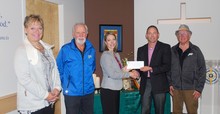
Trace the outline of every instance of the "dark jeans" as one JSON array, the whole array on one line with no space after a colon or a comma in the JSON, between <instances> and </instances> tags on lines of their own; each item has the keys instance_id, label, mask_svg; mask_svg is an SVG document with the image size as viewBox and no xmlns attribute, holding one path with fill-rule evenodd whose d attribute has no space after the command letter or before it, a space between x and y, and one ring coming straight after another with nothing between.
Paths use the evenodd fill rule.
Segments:
<instances>
[{"instance_id":1,"label":"dark jeans","mask_svg":"<svg viewBox=\"0 0 220 114\"><path fill-rule=\"evenodd\" d=\"M66 110L66 114L93 114L94 98L94 93L91 94L90 94L83 96L70 96L64 95Z\"/></svg>"},{"instance_id":2,"label":"dark jeans","mask_svg":"<svg viewBox=\"0 0 220 114\"><path fill-rule=\"evenodd\" d=\"M102 106L103 112L103 114L119 114L120 98L120 91L118 90L113 90L101 88L100 93Z\"/></svg>"},{"instance_id":3,"label":"dark jeans","mask_svg":"<svg viewBox=\"0 0 220 114\"><path fill-rule=\"evenodd\" d=\"M164 114L164 110L166 98L166 93L164 93L154 94L151 90L151 83L150 79L147 79L147 81L145 91L143 96L141 96L142 108L142 114L150 114L151 109L152 99L154 100L155 110L156 111L155 114Z\"/></svg>"}]
</instances>

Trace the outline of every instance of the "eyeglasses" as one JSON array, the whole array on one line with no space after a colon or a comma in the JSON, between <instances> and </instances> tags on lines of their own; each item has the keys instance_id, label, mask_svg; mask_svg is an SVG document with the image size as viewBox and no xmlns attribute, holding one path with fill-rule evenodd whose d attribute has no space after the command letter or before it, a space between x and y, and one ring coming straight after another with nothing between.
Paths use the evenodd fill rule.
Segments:
<instances>
[{"instance_id":1,"label":"eyeglasses","mask_svg":"<svg viewBox=\"0 0 220 114\"><path fill-rule=\"evenodd\" d=\"M186 31L179 31L177 35L180 36L184 35L185 36L190 34Z\"/></svg>"}]
</instances>

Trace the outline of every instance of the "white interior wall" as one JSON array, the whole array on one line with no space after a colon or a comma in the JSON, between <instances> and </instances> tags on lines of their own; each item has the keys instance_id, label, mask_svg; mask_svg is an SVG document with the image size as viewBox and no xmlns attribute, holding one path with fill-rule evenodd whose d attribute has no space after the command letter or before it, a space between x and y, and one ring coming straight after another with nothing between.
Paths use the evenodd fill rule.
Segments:
<instances>
[{"instance_id":1,"label":"white interior wall","mask_svg":"<svg viewBox=\"0 0 220 114\"><path fill-rule=\"evenodd\" d=\"M61 38L64 39L63 43L65 43L69 42L72 38L72 26L76 23L81 22L85 22L84 9L84 0L47 0L47 1L58 4L59 6L59 15L62 15L58 17L62 18L60 20L60 28ZM63 30L61 29L63 26ZM61 45L62 47L62 44Z\"/></svg>"},{"instance_id":2,"label":"white interior wall","mask_svg":"<svg viewBox=\"0 0 220 114\"><path fill-rule=\"evenodd\" d=\"M137 51L138 47L142 46L147 43L145 38L145 34L147 27L153 24L157 26L160 32L160 36L159 40L168 43L172 46L176 44L177 40L174 33L178 28L180 24L170 24L158 25L156 20L161 19L180 18L180 1L186 1L186 17L189 18L207 17L211 17L211 23L202 23L198 24L192 23L193 24L188 24L192 32L193 32L191 40L193 43L200 47L204 55L206 60L220 60L220 54L218 50L220 47L219 43L220 41L219 35L218 33L220 29L220 16L218 11L220 10L220 0L160 0L135 0L134 10L135 14L134 21L135 28L134 37L135 44L134 46L135 58L136 60ZM219 110L217 107L220 105L219 100L219 84L211 85L206 84L203 93L201 101L200 114L219 114Z\"/></svg>"},{"instance_id":3,"label":"white interior wall","mask_svg":"<svg viewBox=\"0 0 220 114\"><path fill-rule=\"evenodd\" d=\"M0 50L1 54L0 59L0 97L5 95L14 93L16 90L16 78L14 70L13 62L14 58L14 54L17 46L21 43L23 36L23 27L22 29L23 21L23 14L22 10L23 4L22 0L17 1L11 0L3 0L5 1L1 1L0 8ZM18 9L20 10L18 13Z\"/></svg>"},{"instance_id":4,"label":"white interior wall","mask_svg":"<svg viewBox=\"0 0 220 114\"><path fill-rule=\"evenodd\" d=\"M137 50L137 48L143 45L147 42L145 38L145 34L147 26L152 25L152 24L157 26L160 32L160 36L159 40L168 43L172 46L176 44L177 42L174 32L178 29L179 25L180 24L169 24L157 25L157 19L179 18L180 16L180 0L137 0L133 3L135 3L135 18L134 16L135 23L135 53ZM205 59L209 60L212 59L219 59L220 53L217 53L220 46L219 44L220 40L217 35L217 34L220 29L220 17L218 11L220 10L219 5L220 5L220 1L218 0L211 0L213 1L205 0L185 0L186 2L186 17L190 18L199 17L211 17L211 23L196 23L188 24L193 33L192 35L191 42L199 46L203 52L205 56Z\"/></svg>"}]
</instances>

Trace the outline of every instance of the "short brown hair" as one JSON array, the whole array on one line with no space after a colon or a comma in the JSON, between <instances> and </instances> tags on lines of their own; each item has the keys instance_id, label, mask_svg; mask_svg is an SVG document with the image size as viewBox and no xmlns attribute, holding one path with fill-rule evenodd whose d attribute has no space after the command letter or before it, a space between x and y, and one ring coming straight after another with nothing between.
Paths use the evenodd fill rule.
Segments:
<instances>
[{"instance_id":1,"label":"short brown hair","mask_svg":"<svg viewBox=\"0 0 220 114\"><path fill-rule=\"evenodd\" d=\"M147 29L146 33L148 33L148 30L151 28L157 29L156 30L158 34L159 32L158 28L154 25L150 25Z\"/></svg>"}]
</instances>

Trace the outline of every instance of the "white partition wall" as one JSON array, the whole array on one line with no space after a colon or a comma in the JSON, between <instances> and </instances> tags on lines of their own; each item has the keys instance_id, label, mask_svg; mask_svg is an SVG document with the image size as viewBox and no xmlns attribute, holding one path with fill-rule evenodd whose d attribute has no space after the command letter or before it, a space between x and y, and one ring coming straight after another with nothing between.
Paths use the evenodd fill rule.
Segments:
<instances>
[{"instance_id":1,"label":"white partition wall","mask_svg":"<svg viewBox=\"0 0 220 114\"><path fill-rule=\"evenodd\" d=\"M22 10L23 4L23 0L3 0L5 1L1 1L0 6L0 54L1 52L0 59L0 85L1 83L0 90L0 97L3 96L17 92L16 91L16 77L15 75L13 63L14 55L16 48L22 41L23 37L23 26L22 28L23 22L23 14L24 12Z\"/></svg>"},{"instance_id":2,"label":"white partition wall","mask_svg":"<svg viewBox=\"0 0 220 114\"><path fill-rule=\"evenodd\" d=\"M207 60L206 63L207 69L206 78L206 82L204 90L202 96L201 107L200 112L201 110L201 114L219 114L220 112L219 108L220 106L220 81L219 77L220 71L220 60Z\"/></svg>"}]
</instances>

